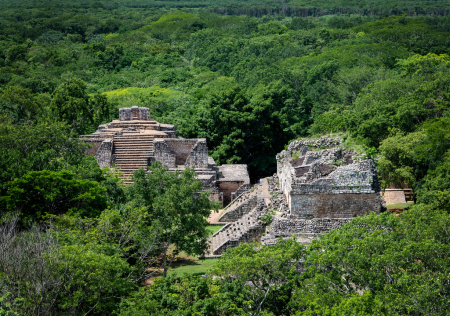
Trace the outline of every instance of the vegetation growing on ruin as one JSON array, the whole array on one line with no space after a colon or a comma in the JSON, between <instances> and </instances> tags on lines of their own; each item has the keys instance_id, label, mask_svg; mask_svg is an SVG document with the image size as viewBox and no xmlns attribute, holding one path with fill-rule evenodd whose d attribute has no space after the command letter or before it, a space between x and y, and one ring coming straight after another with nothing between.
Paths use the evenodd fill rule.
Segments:
<instances>
[{"instance_id":1,"label":"vegetation growing on ruin","mask_svg":"<svg viewBox=\"0 0 450 316\"><path fill-rule=\"evenodd\" d=\"M33 1L2 1L0 17L0 314L12 315L220 315L447 315L449 294L450 148L450 26L449 1L302 1L191 1ZM139 171L132 186L125 187L114 169L100 169L94 158L84 155L87 145L77 140L79 135L95 131L98 125L116 119L119 106L147 106L158 122L174 124L181 137L206 137L210 153L217 163L248 163L252 178L263 178L276 172L275 156L293 139L339 134L344 140L343 147L375 159L383 186L412 187L416 203L398 217L386 214L356 218L342 230L331 232L307 248L291 240L269 247L251 244L232 249L216 262L180 267L179 272L204 272L210 264L215 278L181 275L151 279L155 282L146 289L143 282L166 269L181 251L196 257L207 247L204 239L212 233L205 219L216 205L198 192L201 185L190 170L171 175L155 164L152 175Z\"/></svg>"}]
</instances>

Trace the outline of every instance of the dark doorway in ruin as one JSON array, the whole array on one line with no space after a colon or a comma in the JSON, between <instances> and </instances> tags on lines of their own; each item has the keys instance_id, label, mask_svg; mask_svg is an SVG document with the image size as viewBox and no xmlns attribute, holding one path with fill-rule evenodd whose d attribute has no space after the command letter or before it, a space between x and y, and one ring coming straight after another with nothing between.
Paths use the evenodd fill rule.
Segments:
<instances>
[{"instance_id":1,"label":"dark doorway in ruin","mask_svg":"<svg viewBox=\"0 0 450 316\"><path fill-rule=\"evenodd\" d=\"M183 166L186 162L191 153L192 149L196 144L197 143L197 139L185 139L187 140L173 141L168 141L167 144L171 153L175 156L175 164L178 166Z\"/></svg>"},{"instance_id":2,"label":"dark doorway in ruin","mask_svg":"<svg viewBox=\"0 0 450 316\"><path fill-rule=\"evenodd\" d=\"M239 187L243 185L245 183L242 181L227 181L225 182L220 182L219 185L219 192L223 192L223 205L224 207L228 205L231 201L231 194L239 189Z\"/></svg>"}]
</instances>

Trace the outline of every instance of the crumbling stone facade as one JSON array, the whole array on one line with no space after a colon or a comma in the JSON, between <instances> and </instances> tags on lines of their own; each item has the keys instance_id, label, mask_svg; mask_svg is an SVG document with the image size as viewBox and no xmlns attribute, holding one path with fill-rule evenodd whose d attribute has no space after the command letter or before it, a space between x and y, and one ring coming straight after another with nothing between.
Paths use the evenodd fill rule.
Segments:
<instances>
[{"instance_id":1,"label":"crumbling stone facade","mask_svg":"<svg viewBox=\"0 0 450 316\"><path fill-rule=\"evenodd\" d=\"M98 163L101 168L108 167L111 165L112 157L113 141L108 139L103 141L102 142L97 151L95 155Z\"/></svg>"},{"instance_id":2,"label":"crumbling stone facade","mask_svg":"<svg viewBox=\"0 0 450 316\"><path fill-rule=\"evenodd\" d=\"M277 155L277 174L281 190L285 196L289 207L289 216L294 219L329 218L348 218L365 215L371 211L379 213L384 205L384 201L380 193L380 184L377 177L376 168L372 160L361 157L353 150L349 150L341 147L327 148L320 150L311 150L327 146L340 146L340 139L322 138L315 142L308 139L296 141L290 144L287 150Z\"/></svg>"},{"instance_id":3,"label":"crumbling stone facade","mask_svg":"<svg viewBox=\"0 0 450 316\"><path fill-rule=\"evenodd\" d=\"M177 168L177 166L181 166L199 168L208 168L208 148L206 143L206 139L166 139L162 138L160 139L156 138L154 141L154 150L155 160L160 161L166 168Z\"/></svg>"},{"instance_id":4,"label":"crumbling stone facade","mask_svg":"<svg viewBox=\"0 0 450 316\"><path fill-rule=\"evenodd\" d=\"M141 120L145 121L149 121L150 120L150 116L149 109L144 107L140 107L134 106L135 107L127 108L123 108L119 109L119 120L122 121Z\"/></svg>"},{"instance_id":5,"label":"crumbling stone facade","mask_svg":"<svg viewBox=\"0 0 450 316\"><path fill-rule=\"evenodd\" d=\"M132 183L132 174L140 168L148 169L149 164L155 161L160 161L170 172L181 171L188 167L193 168L203 185L203 190L212 191L211 199L217 201L224 201L228 203L231 198L248 190L250 182L246 165L228 165L216 166L213 158L208 156L208 149L206 139L191 139L177 138L176 132L173 125L159 123L151 119L149 109L144 107L119 108L119 119L99 126L97 131L89 135L84 135L79 137L94 145L85 153L95 156L100 167L110 167L114 166L121 170L126 184Z\"/></svg>"},{"instance_id":6,"label":"crumbling stone facade","mask_svg":"<svg viewBox=\"0 0 450 316\"><path fill-rule=\"evenodd\" d=\"M292 142L286 150L277 155L277 173L271 180L273 190L283 193L278 198L286 202L278 202L284 212L274 217L267 236L263 240L273 240L279 237L284 237L294 235L308 235L313 236L336 229L356 216L363 216L372 211L378 214L385 206L385 202L380 193L380 186L375 165L371 159L367 159L362 155L358 155L356 151L342 148L340 138L332 138L324 137L316 140L304 139Z\"/></svg>"}]
</instances>

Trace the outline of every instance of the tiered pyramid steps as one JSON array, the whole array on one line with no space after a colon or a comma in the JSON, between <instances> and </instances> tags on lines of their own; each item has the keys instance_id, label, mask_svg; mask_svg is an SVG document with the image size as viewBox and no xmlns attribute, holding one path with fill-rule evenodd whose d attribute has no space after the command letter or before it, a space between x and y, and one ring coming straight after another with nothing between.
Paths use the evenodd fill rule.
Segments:
<instances>
[{"instance_id":1,"label":"tiered pyramid steps","mask_svg":"<svg viewBox=\"0 0 450 316\"><path fill-rule=\"evenodd\" d=\"M148 121L138 120L122 121L118 120L114 120L108 124L108 128L134 128L144 130L159 130L159 128L160 124L157 122L153 120Z\"/></svg>"},{"instance_id":2,"label":"tiered pyramid steps","mask_svg":"<svg viewBox=\"0 0 450 316\"><path fill-rule=\"evenodd\" d=\"M216 175L216 171L212 170L208 168L197 168L196 166L195 171L198 174L207 174ZM186 169L187 167L184 165L177 165L177 167L175 168L169 168L169 172L182 171Z\"/></svg>"},{"instance_id":3,"label":"tiered pyramid steps","mask_svg":"<svg viewBox=\"0 0 450 316\"><path fill-rule=\"evenodd\" d=\"M122 177L125 181L125 184L132 184L132 179L133 172L141 168L147 169L148 162L148 158L153 156L153 143L154 135L141 135L137 133L135 134L130 133L130 134L114 137L114 146L115 164L123 173Z\"/></svg>"}]
</instances>

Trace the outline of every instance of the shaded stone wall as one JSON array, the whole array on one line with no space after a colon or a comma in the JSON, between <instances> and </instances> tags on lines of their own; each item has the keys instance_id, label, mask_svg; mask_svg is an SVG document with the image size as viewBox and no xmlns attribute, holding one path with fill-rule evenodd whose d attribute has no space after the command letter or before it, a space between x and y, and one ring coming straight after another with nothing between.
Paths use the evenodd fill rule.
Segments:
<instances>
[{"instance_id":1,"label":"shaded stone wall","mask_svg":"<svg viewBox=\"0 0 450 316\"><path fill-rule=\"evenodd\" d=\"M170 139L166 141L166 142L170 151L175 157L175 164L178 165L184 165L186 162L193 148L196 144L197 143L197 139Z\"/></svg>"},{"instance_id":2,"label":"shaded stone wall","mask_svg":"<svg viewBox=\"0 0 450 316\"><path fill-rule=\"evenodd\" d=\"M229 204L232 200L232 193L236 192L244 183L243 181L218 181L218 185L219 191L223 193L224 200L223 201L225 206Z\"/></svg>"},{"instance_id":3,"label":"shaded stone wall","mask_svg":"<svg viewBox=\"0 0 450 316\"><path fill-rule=\"evenodd\" d=\"M344 223L348 223L352 219L342 218L319 218L308 220L295 220L283 218L275 215L270 226L270 235L277 237L289 237L293 235L310 234L316 234L329 232L332 230L340 228Z\"/></svg>"},{"instance_id":4,"label":"shaded stone wall","mask_svg":"<svg viewBox=\"0 0 450 316\"><path fill-rule=\"evenodd\" d=\"M381 209L381 204L377 195L372 193L353 193L331 194L311 194L299 195L291 193L290 198L291 203L290 208L290 213L291 217L300 219L321 218L352 218L356 216L362 216L368 214L371 210L378 214Z\"/></svg>"},{"instance_id":5,"label":"shaded stone wall","mask_svg":"<svg viewBox=\"0 0 450 316\"><path fill-rule=\"evenodd\" d=\"M202 168L208 168L208 149L205 139L175 139L168 138L164 139L154 139L154 155L156 160L161 162L165 166L169 168L176 168L177 165L183 165L187 167Z\"/></svg>"},{"instance_id":6,"label":"shaded stone wall","mask_svg":"<svg viewBox=\"0 0 450 316\"><path fill-rule=\"evenodd\" d=\"M212 193L209 197L210 200L213 201L218 202L222 202L223 200L223 193L218 192L216 193Z\"/></svg>"},{"instance_id":7,"label":"shaded stone wall","mask_svg":"<svg viewBox=\"0 0 450 316\"><path fill-rule=\"evenodd\" d=\"M212 192L213 193L219 193L219 191L216 184L216 180L215 175L199 175L198 177L201 181L203 190L208 190Z\"/></svg>"},{"instance_id":8,"label":"shaded stone wall","mask_svg":"<svg viewBox=\"0 0 450 316\"><path fill-rule=\"evenodd\" d=\"M84 153L87 155L93 155L95 156L103 141L104 140L86 140L86 142L93 146Z\"/></svg>"}]
</instances>

